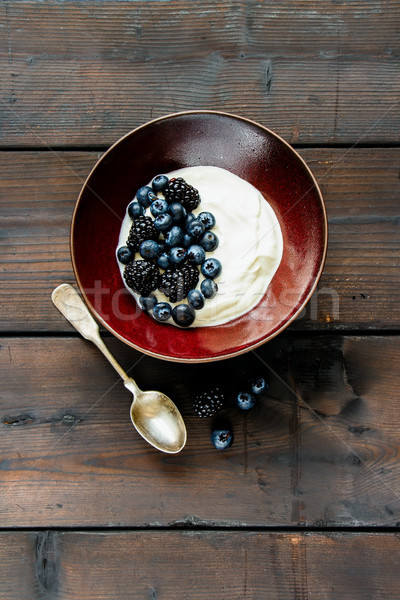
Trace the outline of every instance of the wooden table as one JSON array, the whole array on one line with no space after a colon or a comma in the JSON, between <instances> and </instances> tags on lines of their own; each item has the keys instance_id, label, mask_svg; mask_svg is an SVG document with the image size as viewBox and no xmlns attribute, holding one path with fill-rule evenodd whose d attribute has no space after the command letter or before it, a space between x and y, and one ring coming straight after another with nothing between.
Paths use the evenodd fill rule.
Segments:
<instances>
[{"instance_id":1,"label":"wooden table","mask_svg":"<svg viewBox=\"0 0 400 600\"><path fill-rule=\"evenodd\" d=\"M400 370L399 61L400 2L394 0L344 1L257 0L191 1L54 1L3 0L0 5L0 144L1 257L0 320L1 413L0 598L18 600L236 599L355 600L398 598L400 499ZM212 365L177 365L142 356L108 335L105 342L144 389L156 385L177 400L187 421L189 441L182 455L163 456L139 439L128 420L129 396L99 352L77 335L51 304L50 291L61 282L74 283L69 254L69 221L80 186L99 156L121 135L153 117L184 109L218 109L252 118L276 131L297 148L316 175L326 201L330 226L328 257L319 288L304 313L284 334L249 355ZM270 374L269 396L247 417L234 414L235 443L228 452L215 452L209 441L209 422L192 415L190 399L193 381L208 377L212 371L227 379L233 371Z\"/></svg>"}]
</instances>

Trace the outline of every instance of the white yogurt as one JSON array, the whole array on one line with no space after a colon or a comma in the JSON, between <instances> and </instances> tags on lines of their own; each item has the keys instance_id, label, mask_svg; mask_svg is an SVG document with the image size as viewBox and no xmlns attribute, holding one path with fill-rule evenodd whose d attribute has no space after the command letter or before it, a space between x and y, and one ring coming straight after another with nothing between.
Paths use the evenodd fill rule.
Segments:
<instances>
[{"instance_id":1,"label":"white yogurt","mask_svg":"<svg viewBox=\"0 0 400 600\"><path fill-rule=\"evenodd\" d=\"M166 174L169 178L180 177L199 190L201 204L193 211L194 215L204 211L209 211L215 216L216 224L213 230L219 238L219 246L215 251L206 253L207 258L215 257L222 263L222 274L215 280L218 285L218 292L214 298L206 300L204 308L197 311L195 320L191 327L219 325L233 320L246 313L259 303L268 287L281 261L283 248L283 241L280 226L273 209L257 189L249 183L224 169L210 166L199 166L180 169ZM118 247L125 245L132 222L127 213L121 227ZM169 302L168 298L158 290L154 292L159 302ZM119 263L122 278L125 284L123 277L124 265ZM126 286L138 302L139 296ZM200 272L199 289L203 277ZM184 300L170 306L188 302ZM171 318L168 323L175 324ZM148 208L145 214L151 214Z\"/></svg>"}]
</instances>

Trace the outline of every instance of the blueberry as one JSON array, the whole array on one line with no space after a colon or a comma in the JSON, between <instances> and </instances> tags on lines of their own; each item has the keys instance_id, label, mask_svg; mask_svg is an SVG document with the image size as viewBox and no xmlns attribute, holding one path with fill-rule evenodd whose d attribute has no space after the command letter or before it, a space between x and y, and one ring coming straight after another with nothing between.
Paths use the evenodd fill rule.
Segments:
<instances>
[{"instance_id":1,"label":"blueberry","mask_svg":"<svg viewBox=\"0 0 400 600\"><path fill-rule=\"evenodd\" d=\"M165 243L161 242L158 242L159 248L159 253L160 255L166 252L166 247Z\"/></svg>"},{"instance_id":2,"label":"blueberry","mask_svg":"<svg viewBox=\"0 0 400 600\"><path fill-rule=\"evenodd\" d=\"M179 265L183 263L186 259L187 255L187 252L184 248L180 247L173 247L170 252L169 255L170 261L175 265Z\"/></svg>"},{"instance_id":3,"label":"blueberry","mask_svg":"<svg viewBox=\"0 0 400 600\"><path fill-rule=\"evenodd\" d=\"M182 230L179 226L174 225L168 232L164 237L166 246L170 248L183 245L182 244L184 239L184 235Z\"/></svg>"},{"instance_id":4,"label":"blueberry","mask_svg":"<svg viewBox=\"0 0 400 600\"><path fill-rule=\"evenodd\" d=\"M153 309L153 315L156 320L160 322L164 322L168 320L170 318L171 314L171 307L169 303L165 302L161 302L161 303L156 304Z\"/></svg>"},{"instance_id":5,"label":"blueberry","mask_svg":"<svg viewBox=\"0 0 400 600\"><path fill-rule=\"evenodd\" d=\"M200 265L204 262L206 258L206 254L204 248L198 245L191 245L188 250L187 253L188 260L192 263L196 265Z\"/></svg>"},{"instance_id":6,"label":"blueberry","mask_svg":"<svg viewBox=\"0 0 400 600\"><path fill-rule=\"evenodd\" d=\"M171 264L171 262L168 254L167 253L163 253L158 257L157 262L158 266L164 270L170 268Z\"/></svg>"},{"instance_id":7,"label":"blueberry","mask_svg":"<svg viewBox=\"0 0 400 600\"><path fill-rule=\"evenodd\" d=\"M216 294L218 290L218 285L211 279L204 279L201 283L201 291L206 299L210 299L214 297Z\"/></svg>"},{"instance_id":8,"label":"blueberry","mask_svg":"<svg viewBox=\"0 0 400 600\"><path fill-rule=\"evenodd\" d=\"M128 206L128 213L131 219L133 219L139 216L143 216L144 214L144 210L143 206L136 201L132 201Z\"/></svg>"},{"instance_id":9,"label":"blueberry","mask_svg":"<svg viewBox=\"0 0 400 600\"><path fill-rule=\"evenodd\" d=\"M185 219L187 214L185 209L181 204L177 202L172 202L168 207L168 212L171 216L173 219L174 223L182 223Z\"/></svg>"},{"instance_id":10,"label":"blueberry","mask_svg":"<svg viewBox=\"0 0 400 600\"><path fill-rule=\"evenodd\" d=\"M203 223L202 224L200 220L194 219L187 226L187 232L194 237L199 238L204 232L205 231Z\"/></svg>"},{"instance_id":11,"label":"blueberry","mask_svg":"<svg viewBox=\"0 0 400 600\"><path fill-rule=\"evenodd\" d=\"M254 405L256 400L253 394L252 394L248 392L242 391L237 394L236 399L236 403L239 408L246 411L251 409Z\"/></svg>"},{"instance_id":12,"label":"blueberry","mask_svg":"<svg viewBox=\"0 0 400 600\"><path fill-rule=\"evenodd\" d=\"M142 258L150 260L156 258L159 254L159 246L156 241L150 240L146 240L141 243L139 247L139 252L142 257Z\"/></svg>"},{"instance_id":13,"label":"blueberry","mask_svg":"<svg viewBox=\"0 0 400 600\"><path fill-rule=\"evenodd\" d=\"M140 296L139 299L139 303L143 311L149 311L153 309L153 308L157 303L157 299L155 295L154 294L150 294L150 295L146 297Z\"/></svg>"},{"instance_id":14,"label":"blueberry","mask_svg":"<svg viewBox=\"0 0 400 600\"><path fill-rule=\"evenodd\" d=\"M154 219L154 225L157 230L162 231L166 231L172 227L173 223L172 217L165 213L158 216Z\"/></svg>"},{"instance_id":15,"label":"blueberry","mask_svg":"<svg viewBox=\"0 0 400 600\"><path fill-rule=\"evenodd\" d=\"M210 230L211 229L215 226L216 222L215 218L213 214L209 212L201 212L198 216L197 218L202 222L206 230Z\"/></svg>"},{"instance_id":16,"label":"blueberry","mask_svg":"<svg viewBox=\"0 0 400 600\"><path fill-rule=\"evenodd\" d=\"M192 245L194 240L193 239L190 235L186 234L184 236L183 243L183 247L187 248L191 246Z\"/></svg>"},{"instance_id":17,"label":"blueberry","mask_svg":"<svg viewBox=\"0 0 400 600\"><path fill-rule=\"evenodd\" d=\"M168 185L169 181L168 177L164 175L158 175L153 179L152 183L152 187L155 193L156 192L163 191L166 187Z\"/></svg>"},{"instance_id":18,"label":"blueberry","mask_svg":"<svg viewBox=\"0 0 400 600\"><path fill-rule=\"evenodd\" d=\"M216 234L210 231L206 231L199 241L199 244L208 252L215 250L218 247L219 243L219 239Z\"/></svg>"},{"instance_id":19,"label":"blueberry","mask_svg":"<svg viewBox=\"0 0 400 600\"><path fill-rule=\"evenodd\" d=\"M196 310L199 310L203 308L205 303L205 299L202 293L198 290L197 289L193 289L188 292L187 299L188 302L191 307Z\"/></svg>"},{"instance_id":20,"label":"blueberry","mask_svg":"<svg viewBox=\"0 0 400 600\"><path fill-rule=\"evenodd\" d=\"M134 252L131 251L128 247L124 246L123 246L118 249L117 253L117 257L120 262L125 265L134 260Z\"/></svg>"},{"instance_id":21,"label":"blueberry","mask_svg":"<svg viewBox=\"0 0 400 600\"><path fill-rule=\"evenodd\" d=\"M149 207L152 201L152 197L149 197L149 193L151 193L154 195L151 187L147 186L140 187L136 194L136 197L139 203L145 208Z\"/></svg>"},{"instance_id":22,"label":"blueberry","mask_svg":"<svg viewBox=\"0 0 400 600\"><path fill-rule=\"evenodd\" d=\"M260 395L264 392L265 392L268 387L268 386L265 379L261 376L258 376L248 381L250 382L249 383L251 388L251 392L256 395Z\"/></svg>"},{"instance_id":23,"label":"blueberry","mask_svg":"<svg viewBox=\"0 0 400 600\"><path fill-rule=\"evenodd\" d=\"M179 304L172 309L172 315L174 322L182 327L187 327L191 325L195 319L195 313L192 307L186 304Z\"/></svg>"},{"instance_id":24,"label":"blueberry","mask_svg":"<svg viewBox=\"0 0 400 600\"><path fill-rule=\"evenodd\" d=\"M201 272L205 277L213 279L217 277L221 274L222 270L222 266L219 260L214 258L210 258L205 260L201 267Z\"/></svg>"},{"instance_id":25,"label":"blueberry","mask_svg":"<svg viewBox=\"0 0 400 600\"><path fill-rule=\"evenodd\" d=\"M150 210L153 216L156 217L159 215L166 213L168 209L168 205L167 201L161 198L156 198L158 199L154 200L150 206Z\"/></svg>"},{"instance_id":26,"label":"blueberry","mask_svg":"<svg viewBox=\"0 0 400 600\"><path fill-rule=\"evenodd\" d=\"M215 429L211 435L211 441L215 448L219 450L227 449L232 445L233 441L233 432L228 429Z\"/></svg>"},{"instance_id":27,"label":"blueberry","mask_svg":"<svg viewBox=\"0 0 400 600\"><path fill-rule=\"evenodd\" d=\"M189 226L192 221L196 220L196 216L192 213L188 213L187 215L185 225L186 223L186 228L187 230Z\"/></svg>"}]
</instances>

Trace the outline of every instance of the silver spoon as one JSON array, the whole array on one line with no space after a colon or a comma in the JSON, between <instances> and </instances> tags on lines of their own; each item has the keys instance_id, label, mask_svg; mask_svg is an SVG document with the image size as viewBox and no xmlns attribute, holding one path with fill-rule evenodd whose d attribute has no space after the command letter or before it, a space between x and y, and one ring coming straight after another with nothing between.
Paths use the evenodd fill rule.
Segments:
<instances>
[{"instance_id":1,"label":"silver spoon","mask_svg":"<svg viewBox=\"0 0 400 600\"><path fill-rule=\"evenodd\" d=\"M186 443L187 436L185 424L179 410L169 397L159 391L141 391L133 379L128 376L109 351L101 339L98 326L81 298L75 289L67 284L62 284L52 292L52 301L64 316L81 334L84 338L94 343L108 360L121 377L125 386L133 395L133 400L130 409L131 420L138 433L150 444L162 452L174 454L181 451Z\"/></svg>"}]
</instances>

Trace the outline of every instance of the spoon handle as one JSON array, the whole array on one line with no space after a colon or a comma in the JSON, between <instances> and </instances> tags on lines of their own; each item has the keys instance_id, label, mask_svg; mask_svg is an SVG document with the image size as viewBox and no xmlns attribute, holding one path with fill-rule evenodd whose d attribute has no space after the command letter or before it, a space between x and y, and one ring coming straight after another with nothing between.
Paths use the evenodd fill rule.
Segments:
<instances>
[{"instance_id":1,"label":"spoon handle","mask_svg":"<svg viewBox=\"0 0 400 600\"><path fill-rule=\"evenodd\" d=\"M94 343L107 359L122 378L125 385L129 384L129 389L136 388L135 391L139 389L133 381L122 368L107 348L100 336L99 328L82 299L74 288L68 284L62 284L53 291L51 297L54 304L63 315L80 334L86 339Z\"/></svg>"}]
</instances>

